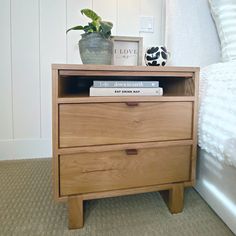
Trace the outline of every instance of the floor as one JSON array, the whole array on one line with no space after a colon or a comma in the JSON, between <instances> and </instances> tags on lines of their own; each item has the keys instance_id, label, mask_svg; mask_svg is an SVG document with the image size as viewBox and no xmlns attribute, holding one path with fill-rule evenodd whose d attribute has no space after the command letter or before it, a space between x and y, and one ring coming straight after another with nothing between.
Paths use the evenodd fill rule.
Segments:
<instances>
[{"instance_id":1,"label":"floor","mask_svg":"<svg viewBox=\"0 0 236 236\"><path fill-rule=\"evenodd\" d=\"M36 159L32 160L8 161L0 161L0 236L16 235L19 236L41 236L45 235L56 236L64 235L93 236L177 236L229 236L234 235L228 228L192 188L185 190L185 207L182 213L174 215L170 214L166 206L158 193L150 193L128 196L95 200L85 202L85 224L83 229L69 231L67 228L67 205L64 203L58 203L54 202L52 192L51 163L51 159Z\"/></svg>"}]
</instances>

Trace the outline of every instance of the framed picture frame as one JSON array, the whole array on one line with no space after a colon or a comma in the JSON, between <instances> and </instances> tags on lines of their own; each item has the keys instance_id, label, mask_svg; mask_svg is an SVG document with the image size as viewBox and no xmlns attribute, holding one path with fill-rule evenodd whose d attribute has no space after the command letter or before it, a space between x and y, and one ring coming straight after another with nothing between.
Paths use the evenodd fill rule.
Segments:
<instances>
[{"instance_id":1,"label":"framed picture frame","mask_svg":"<svg viewBox=\"0 0 236 236\"><path fill-rule=\"evenodd\" d=\"M143 39L142 37L138 37L118 36L113 36L112 39L114 43L114 50L113 65L117 65L132 66L142 65L143 49Z\"/></svg>"}]
</instances>

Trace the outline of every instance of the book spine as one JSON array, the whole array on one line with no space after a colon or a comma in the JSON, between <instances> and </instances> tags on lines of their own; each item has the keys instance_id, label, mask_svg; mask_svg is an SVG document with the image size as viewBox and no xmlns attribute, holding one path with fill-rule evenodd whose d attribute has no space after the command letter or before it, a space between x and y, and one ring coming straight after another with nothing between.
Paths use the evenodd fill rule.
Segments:
<instances>
[{"instance_id":1,"label":"book spine","mask_svg":"<svg viewBox=\"0 0 236 236\"><path fill-rule=\"evenodd\" d=\"M142 87L146 88L150 88L155 87L153 88L159 87L159 81L95 81L97 80L93 81L93 86L95 87L102 88L100 87L111 88L137 88L135 87L139 88Z\"/></svg>"},{"instance_id":2,"label":"book spine","mask_svg":"<svg viewBox=\"0 0 236 236\"><path fill-rule=\"evenodd\" d=\"M157 88L100 88L90 87L90 96L162 96L163 94L163 89L159 87Z\"/></svg>"}]
</instances>

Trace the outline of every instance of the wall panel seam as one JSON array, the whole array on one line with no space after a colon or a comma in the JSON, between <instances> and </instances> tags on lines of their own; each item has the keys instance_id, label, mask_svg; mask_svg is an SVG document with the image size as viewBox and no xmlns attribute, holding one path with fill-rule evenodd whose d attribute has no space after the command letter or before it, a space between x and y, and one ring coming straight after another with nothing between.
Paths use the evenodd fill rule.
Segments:
<instances>
[{"instance_id":1,"label":"wall panel seam","mask_svg":"<svg viewBox=\"0 0 236 236\"><path fill-rule=\"evenodd\" d=\"M65 5L66 17L66 21L65 23L66 25L65 24L66 28L65 30L67 30L68 26L68 2L69 1L65 0ZM66 33L66 63L68 63L68 38Z\"/></svg>"},{"instance_id":2,"label":"wall panel seam","mask_svg":"<svg viewBox=\"0 0 236 236\"><path fill-rule=\"evenodd\" d=\"M118 1L120 0L116 0L116 30L115 34L117 35L118 25Z\"/></svg>"},{"instance_id":3,"label":"wall panel seam","mask_svg":"<svg viewBox=\"0 0 236 236\"><path fill-rule=\"evenodd\" d=\"M39 123L40 127L40 138L42 138L42 99L41 101L42 97L42 85L41 87L42 80L42 76L41 59L41 21L40 23L41 19L41 13L40 9L41 3L40 5L41 1L39 0L38 1L38 13L39 35L39 43L38 41L39 45L39 107L40 119Z\"/></svg>"},{"instance_id":4,"label":"wall panel seam","mask_svg":"<svg viewBox=\"0 0 236 236\"><path fill-rule=\"evenodd\" d=\"M165 41L165 35L166 29L165 31L166 21L165 19L166 15L165 11L166 9L165 4L166 4L164 0L161 0L161 10L162 8L161 13L161 30L162 28L161 33L161 42L164 46L166 42Z\"/></svg>"},{"instance_id":5,"label":"wall panel seam","mask_svg":"<svg viewBox=\"0 0 236 236\"><path fill-rule=\"evenodd\" d=\"M11 128L12 135L12 139L16 138L15 137L14 126L14 111L13 106L14 108L13 103L14 103L13 96L13 71L12 66L13 68L13 64L12 57L13 59L12 43L13 45L12 40L12 0L10 0L10 68L11 66L10 70L11 84L11 110L12 112L11 117L11 121L12 125L11 123L12 129Z\"/></svg>"},{"instance_id":6,"label":"wall panel seam","mask_svg":"<svg viewBox=\"0 0 236 236\"><path fill-rule=\"evenodd\" d=\"M162 0L163 7L162 8L162 23L163 21L162 28L162 37L163 35L162 41L164 45L168 47L169 46L165 44L167 44L167 27L166 29L167 25L167 20L166 16L167 14L166 9L167 11L167 6L168 2L164 0Z\"/></svg>"},{"instance_id":7,"label":"wall panel seam","mask_svg":"<svg viewBox=\"0 0 236 236\"><path fill-rule=\"evenodd\" d=\"M140 0L138 1L139 5L139 17L140 18L142 10L141 11L142 5L142 0ZM141 35L141 33L139 29L138 32L139 38ZM139 20L141 19L138 19L138 21ZM140 23L139 21L138 24Z\"/></svg>"}]
</instances>

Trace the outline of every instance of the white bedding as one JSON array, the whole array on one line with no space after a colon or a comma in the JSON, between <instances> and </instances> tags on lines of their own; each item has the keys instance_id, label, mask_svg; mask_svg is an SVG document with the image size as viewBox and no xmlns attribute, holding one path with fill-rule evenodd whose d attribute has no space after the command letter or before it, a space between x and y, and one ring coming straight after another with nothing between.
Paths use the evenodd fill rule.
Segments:
<instances>
[{"instance_id":1,"label":"white bedding","mask_svg":"<svg viewBox=\"0 0 236 236\"><path fill-rule=\"evenodd\" d=\"M199 119L199 126L198 130L199 138L199 146L203 149L210 153L218 159L226 164L231 165L236 167L236 61L232 62L213 64L202 69L200 77L200 96Z\"/></svg>"}]
</instances>

